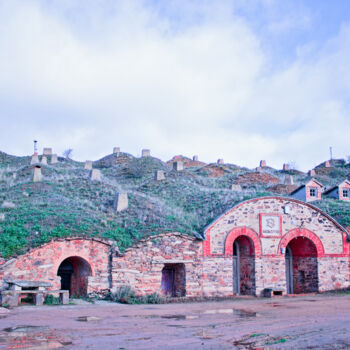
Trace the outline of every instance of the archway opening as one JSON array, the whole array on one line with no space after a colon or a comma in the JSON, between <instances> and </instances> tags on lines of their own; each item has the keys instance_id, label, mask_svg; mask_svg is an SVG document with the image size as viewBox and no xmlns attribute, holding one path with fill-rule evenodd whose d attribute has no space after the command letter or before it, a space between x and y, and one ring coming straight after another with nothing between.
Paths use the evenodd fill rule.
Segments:
<instances>
[{"instance_id":1,"label":"archway opening","mask_svg":"<svg viewBox=\"0 0 350 350\"><path fill-rule=\"evenodd\" d=\"M296 237L290 241L286 248L286 268L287 290L289 294L311 293L318 291L318 272L317 249L314 243L309 239L305 237Z\"/></svg>"},{"instance_id":2,"label":"archway opening","mask_svg":"<svg viewBox=\"0 0 350 350\"><path fill-rule=\"evenodd\" d=\"M64 260L60 265L58 269L57 275L61 277L61 289L65 290L69 290L72 297L81 297L87 295L88 283L88 276L92 276L92 271L90 266L88 262L84 259L75 255Z\"/></svg>"},{"instance_id":3,"label":"archway opening","mask_svg":"<svg viewBox=\"0 0 350 350\"><path fill-rule=\"evenodd\" d=\"M234 294L239 295L255 295L256 290L255 275L255 253L254 244L251 238L247 236L242 235L242 236L237 237L233 244L233 284Z\"/></svg>"},{"instance_id":4,"label":"archway opening","mask_svg":"<svg viewBox=\"0 0 350 350\"><path fill-rule=\"evenodd\" d=\"M161 289L163 295L173 297L182 297L186 295L186 277L185 266L182 262L178 264L165 264L162 270Z\"/></svg>"}]
</instances>

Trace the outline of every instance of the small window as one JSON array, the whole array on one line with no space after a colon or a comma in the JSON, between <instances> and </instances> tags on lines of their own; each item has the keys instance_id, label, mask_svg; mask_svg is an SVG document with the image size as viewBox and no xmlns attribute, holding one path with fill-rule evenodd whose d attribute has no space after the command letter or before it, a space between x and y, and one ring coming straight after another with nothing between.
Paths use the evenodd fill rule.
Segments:
<instances>
[{"instance_id":1,"label":"small window","mask_svg":"<svg viewBox=\"0 0 350 350\"><path fill-rule=\"evenodd\" d=\"M343 189L343 198L349 198L349 189Z\"/></svg>"},{"instance_id":2,"label":"small window","mask_svg":"<svg viewBox=\"0 0 350 350\"><path fill-rule=\"evenodd\" d=\"M310 197L317 197L317 188L311 188L310 187L309 192Z\"/></svg>"}]
</instances>

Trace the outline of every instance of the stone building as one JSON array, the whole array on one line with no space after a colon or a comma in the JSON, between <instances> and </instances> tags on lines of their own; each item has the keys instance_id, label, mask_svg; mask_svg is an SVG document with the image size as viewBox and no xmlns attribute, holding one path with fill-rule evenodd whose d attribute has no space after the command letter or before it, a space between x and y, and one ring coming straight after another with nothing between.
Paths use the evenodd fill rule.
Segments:
<instances>
[{"instance_id":1,"label":"stone building","mask_svg":"<svg viewBox=\"0 0 350 350\"><path fill-rule=\"evenodd\" d=\"M226 212L205 229L203 236L196 237L178 233L168 233L150 237L138 242L123 253L110 241L98 239L69 238L56 240L34 249L0 266L0 280L18 279L47 281L53 284L53 289L69 289L72 295L105 294L109 291L116 291L120 286L129 285L139 294L157 293L174 297L227 297L237 295L262 295L268 290L276 294L296 294L349 288L350 245L347 231L332 218L314 206L294 199L278 197L263 197L242 202Z\"/></svg>"},{"instance_id":2,"label":"stone building","mask_svg":"<svg viewBox=\"0 0 350 350\"><path fill-rule=\"evenodd\" d=\"M339 200L350 201L350 181L348 180L344 180L344 181L336 186L333 187L324 192L324 196L331 198L337 199Z\"/></svg>"},{"instance_id":3,"label":"stone building","mask_svg":"<svg viewBox=\"0 0 350 350\"><path fill-rule=\"evenodd\" d=\"M324 187L321 183L314 179L309 180L307 183L300 186L290 193L290 194L293 198L307 202L318 200L321 200Z\"/></svg>"}]
</instances>

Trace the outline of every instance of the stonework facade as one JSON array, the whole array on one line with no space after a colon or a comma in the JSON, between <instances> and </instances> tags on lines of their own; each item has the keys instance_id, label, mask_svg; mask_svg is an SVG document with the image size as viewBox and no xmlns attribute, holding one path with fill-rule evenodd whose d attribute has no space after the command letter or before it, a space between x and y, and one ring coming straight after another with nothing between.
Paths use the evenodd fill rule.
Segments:
<instances>
[{"instance_id":1,"label":"stonework facade","mask_svg":"<svg viewBox=\"0 0 350 350\"><path fill-rule=\"evenodd\" d=\"M330 217L312 205L293 199L278 197L262 197L240 203L221 216L204 230L204 240L178 233L168 233L150 237L140 241L121 254L112 242L96 239L69 238L53 241L11 260L0 266L0 279L38 280L53 283L53 289L69 289L73 295L105 294L109 291L115 292L120 286L129 285L139 294L156 293L173 297L227 297L237 295L263 295L267 289L277 294L296 294L349 288L350 260L350 246L345 229Z\"/></svg>"}]
</instances>

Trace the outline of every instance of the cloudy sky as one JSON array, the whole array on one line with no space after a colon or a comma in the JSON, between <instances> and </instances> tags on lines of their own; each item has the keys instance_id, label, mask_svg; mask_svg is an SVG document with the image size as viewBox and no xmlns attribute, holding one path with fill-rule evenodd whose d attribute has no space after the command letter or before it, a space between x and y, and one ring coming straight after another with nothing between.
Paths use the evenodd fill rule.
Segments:
<instances>
[{"instance_id":1,"label":"cloudy sky","mask_svg":"<svg viewBox=\"0 0 350 350\"><path fill-rule=\"evenodd\" d=\"M66 148L74 148L73 158L79 160L96 159L112 152L113 146L120 146L121 150L139 156L142 148L150 148L153 156L166 160L177 154L191 156L198 153L200 159L211 163L222 157L228 162L251 167L256 167L260 159L266 159L268 164L278 168L285 162L294 162L299 169L306 170L329 158L329 146L333 147L333 157L342 158L350 156L350 0L83 0L0 0L0 150L17 155L31 155L34 139L39 140L39 149L49 145L60 155Z\"/></svg>"}]
</instances>

